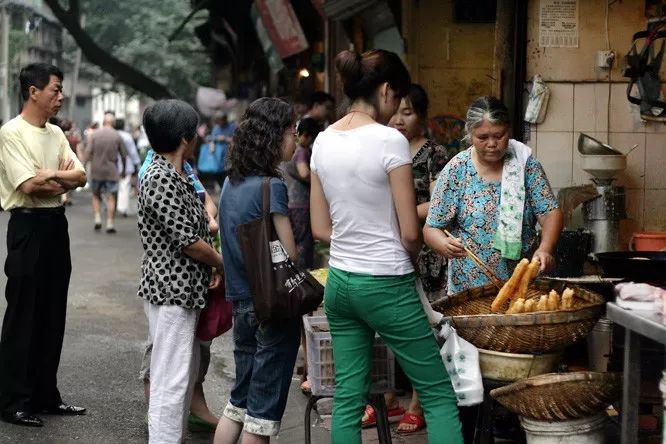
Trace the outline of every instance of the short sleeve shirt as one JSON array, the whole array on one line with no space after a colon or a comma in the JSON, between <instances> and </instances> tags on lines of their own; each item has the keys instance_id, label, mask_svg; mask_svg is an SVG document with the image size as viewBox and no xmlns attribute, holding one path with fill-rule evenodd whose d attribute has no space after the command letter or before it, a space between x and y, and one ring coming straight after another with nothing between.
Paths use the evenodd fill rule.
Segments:
<instances>
[{"instance_id":1,"label":"short sleeve shirt","mask_svg":"<svg viewBox=\"0 0 666 444\"><path fill-rule=\"evenodd\" d=\"M289 161L284 163L284 177L288 190L289 204L289 208L299 208L306 209L310 207L310 184L302 179L298 174L297 165L304 162L309 168L311 153L310 149L298 145L294 153L293 158Z\"/></svg>"},{"instance_id":2,"label":"short sleeve shirt","mask_svg":"<svg viewBox=\"0 0 666 444\"><path fill-rule=\"evenodd\" d=\"M153 161L145 172L140 189L139 197L138 228L144 250L141 281L138 296L156 305L175 305L190 309L204 308L212 271L210 267L190 257L183 252L184 248L200 240L212 244L208 228L208 219L203 205L189 179L181 176L163 156L155 153Z\"/></svg>"},{"instance_id":3,"label":"short sleeve shirt","mask_svg":"<svg viewBox=\"0 0 666 444\"><path fill-rule=\"evenodd\" d=\"M127 157L127 151L124 143L119 133L114 129L105 127L95 131L92 136L89 150L91 178L94 180L115 181L119 181L119 162L123 159ZM122 170L122 162L120 164Z\"/></svg>"},{"instance_id":4,"label":"short sleeve shirt","mask_svg":"<svg viewBox=\"0 0 666 444\"><path fill-rule=\"evenodd\" d=\"M21 192L19 188L22 183L36 176L36 170L41 169L58 170L60 160L71 159L74 163L74 169L81 171L85 171L83 166L71 149L66 137L60 128L47 122L44 127L36 127L27 122L19 115L2 126L0 130L0 204L6 211L17 207L36 208L46 208L62 206L61 196L41 197L30 196Z\"/></svg>"},{"instance_id":5,"label":"short sleeve shirt","mask_svg":"<svg viewBox=\"0 0 666 444\"><path fill-rule=\"evenodd\" d=\"M344 271L381 276L398 276L408 274L414 271L409 255L402 244L399 224L388 175L395 169L412 163L408 140L396 129L375 123L344 131L329 128L319 133L314 143L310 165L312 172L318 176L328 203L332 225L330 257L329 265Z\"/></svg>"},{"instance_id":6,"label":"short sleeve shirt","mask_svg":"<svg viewBox=\"0 0 666 444\"><path fill-rule=\"evenodd\" d=\"M226 296L228 300L240 300L252 298L245 268L245 264L238 240L237 233L238 226L260 218L262 214L262 185L264 177L258 176L250 176L236 183L226 179L220 196L219 213L219 221L222 252L225 271L225 284ZM270 212L284 215L288 215L288 199L286 186L280 178L270 178Z\"/></svg>"},{"instance_id":7,"label":"short sleeve shirt","mask_svg":"<svg viewBox=\"0 0 666 444\"><path fill-rule=\"evenodd\" d=\"M502 257L499 251L492 246L498 223L501 183L487 181L478 175L471 156L471 150L467 149L455 156L443 169L435 185L426 224L436 228L446 228L481 258L501 279L508 279L517 262ZM531 156L525 165L525 181L526 195L522 226L522 255L527 256L533 246L536 236L536 218L558 208L558 203L553 193L541 164ZM451 294L489 283L488 279L468 257L449 259L448 274L448 293Z\"/></svg>"}]
</instances>

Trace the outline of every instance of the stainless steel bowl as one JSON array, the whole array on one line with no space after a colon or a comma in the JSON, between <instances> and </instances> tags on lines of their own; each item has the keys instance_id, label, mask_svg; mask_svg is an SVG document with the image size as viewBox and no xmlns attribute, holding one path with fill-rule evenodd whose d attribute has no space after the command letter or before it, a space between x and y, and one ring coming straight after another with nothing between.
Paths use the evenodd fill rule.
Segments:
<instances>
[{"instance_id":1,"label":"stainless steel bowl","mask_svg":"<svg viewBox=\"0 0 666 444\"><path fill-rule=\"evenodd\" d=\"M581 154L588 155L620 155L625 154L600 141L584 133L580 133L578 141L578 150Z\"/></svg>"}]
</instances>

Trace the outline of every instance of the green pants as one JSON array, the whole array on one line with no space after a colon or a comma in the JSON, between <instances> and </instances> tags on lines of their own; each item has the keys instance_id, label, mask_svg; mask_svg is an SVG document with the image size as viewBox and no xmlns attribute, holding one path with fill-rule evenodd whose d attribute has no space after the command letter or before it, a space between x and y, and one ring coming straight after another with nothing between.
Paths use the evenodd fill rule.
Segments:
<instances>
[{"instance_id":1,"label":"green pants","mask_svg":"<svg viewBox=\"0 0 666 444\"><path fill-rule=\"evenodd\" d=\"M430 444L463 443L462 435L455 395L440 355L438 347L415 288L415 278L413 274L401 276L375 276L346 272L331 267L327 280L324 305L332 336L336 373L336 387L332 423L332 444L361 444L361 420L368 399L375 332L379 334L392 350L399 364L409 378L423 405Z\"/></svg>"}]
</instances>

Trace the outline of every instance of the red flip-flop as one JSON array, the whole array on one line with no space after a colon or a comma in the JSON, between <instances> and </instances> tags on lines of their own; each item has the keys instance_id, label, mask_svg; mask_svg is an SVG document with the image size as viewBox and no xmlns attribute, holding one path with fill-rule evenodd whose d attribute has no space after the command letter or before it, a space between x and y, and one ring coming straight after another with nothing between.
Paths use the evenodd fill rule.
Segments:
<instances>
[{"instance_id":1,"label":"red flip-flop","mask_svg":"<svg viewBox=\"0 0 666 444\"><path fill-rule=\"evenodd\" d=\"M408 434L416 432L424 428L426 424L423 416L419 415L411 414L413 413L406 412L403 416L399 423L398 428L395 432L402 434ZM401 424L412 425L417 426L411 430L399 430Z\"/></svg>"},{"instance_id":2,"label":"red flip-flop","mask_svg":"<svg viewBox=\"0 0 666 444\"><path fill-rule=\"evenodd\" d=\"M398 406L388 409L388 417L389 423L393 423L399 421L403 417L406 412L399 404ZM371 405L367 405L365 411L367 415L367 419L362 422L362 427L365 428L372 427L376 426L376 414L374 409Z\"/></svg>"}]
</instances>

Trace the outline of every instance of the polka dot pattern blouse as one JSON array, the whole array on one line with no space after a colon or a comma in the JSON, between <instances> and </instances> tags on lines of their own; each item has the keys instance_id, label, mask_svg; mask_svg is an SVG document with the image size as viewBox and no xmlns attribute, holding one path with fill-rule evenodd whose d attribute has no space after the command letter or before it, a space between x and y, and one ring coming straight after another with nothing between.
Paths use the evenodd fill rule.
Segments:
<instances>
[{"instance_id":1,"label":"polka dot pattern blouse","mask_svg":"<svg viewBox=\"0 0 666 444\"><path fill-rule=\"evenodd\" d=\"M155 153L155 158L147 170L141 184L139 196L138 225L141 240L144 250L142 265L142 274L138 296L156 305L175 305L190 309L205 308L208 288L212 271L210 267L191 258L181 250L201 239L212 244L208 229L208 219L205 209L194 188L186 177L180 175L171 164L161 155Z\"/></svg>"}]
</instances>

